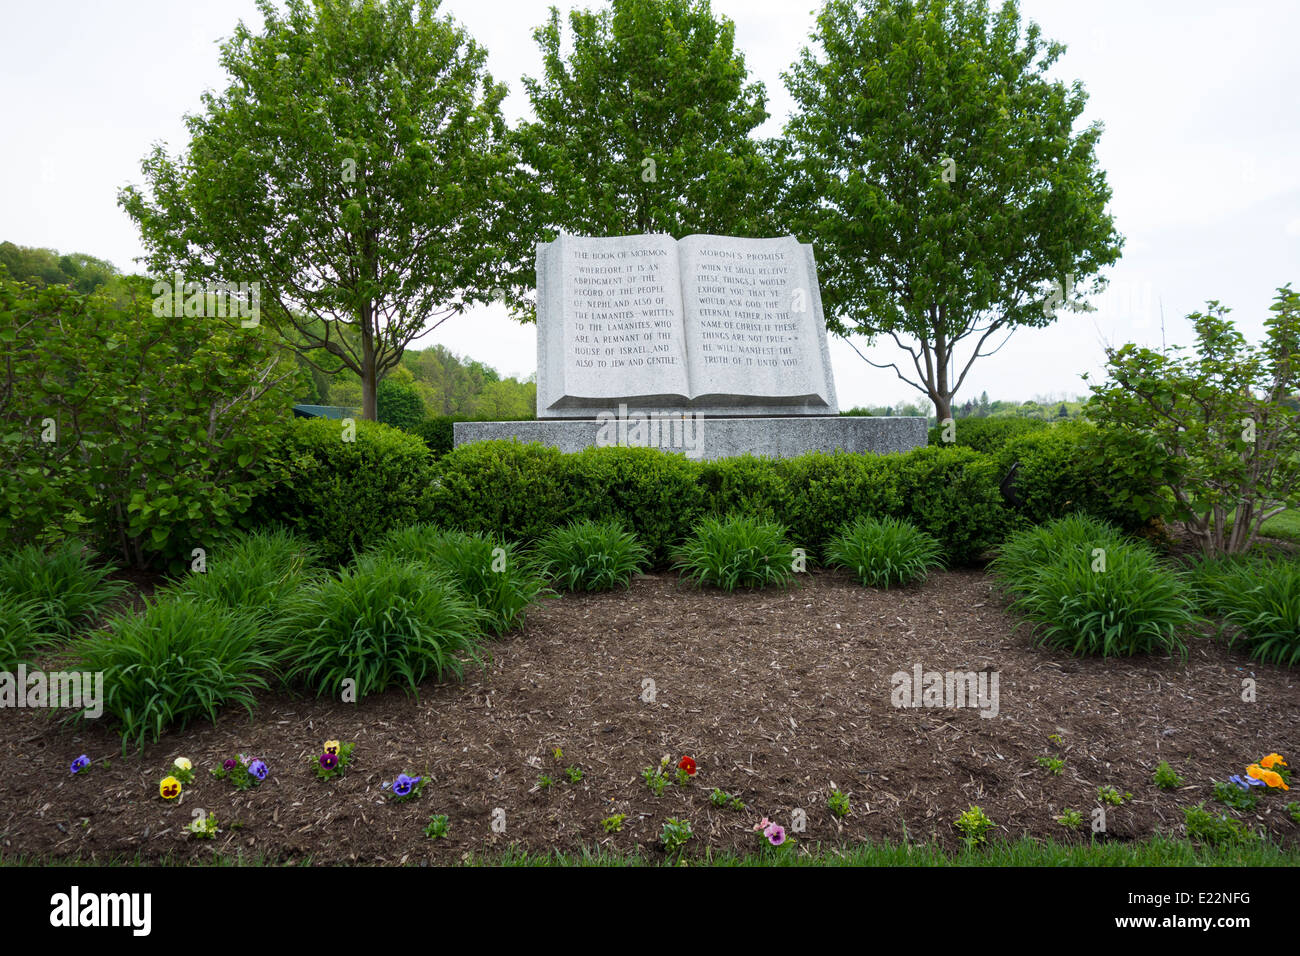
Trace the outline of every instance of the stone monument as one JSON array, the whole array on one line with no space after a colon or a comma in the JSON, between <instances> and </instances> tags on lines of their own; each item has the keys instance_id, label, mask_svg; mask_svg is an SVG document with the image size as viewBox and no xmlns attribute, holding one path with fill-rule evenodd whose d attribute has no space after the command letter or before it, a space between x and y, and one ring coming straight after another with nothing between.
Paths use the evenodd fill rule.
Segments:
<instances>
[{"instance_id":1,"label":"stone monument","mask_svg":"<svg viewBox=\"0 0 1300 956\"><path fill-rule=\"evenodd\" d=\"M536 441L571 452L595 445L649 446L709 459L745 454L788 457L812 451L895 452L926 444L925 419L839 416L812 246L790 237L755 239L693 234L679 241L665 235L589 238L564 235L537 248L537 422L456 422L455 443L501 438Z\"/></svg>"}]
</instances>

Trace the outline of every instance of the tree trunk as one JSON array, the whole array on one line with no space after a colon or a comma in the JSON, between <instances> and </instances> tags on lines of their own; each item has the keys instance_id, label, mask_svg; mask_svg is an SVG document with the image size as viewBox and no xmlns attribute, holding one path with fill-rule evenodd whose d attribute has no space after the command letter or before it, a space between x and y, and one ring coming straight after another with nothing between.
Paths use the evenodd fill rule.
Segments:
<instances>
[{"instance_id":1,"label":"tree trunk","mask_svg":"<svg viewBox=\"0 0 1300 956\"><path fill-rule=\"evenodd\" d=\"M367 420L377 421L377 388L376 361L372 306L369 302L362 308L361 335L361 381L363 402L362 417Z\"/></svg>"}]
</instances>

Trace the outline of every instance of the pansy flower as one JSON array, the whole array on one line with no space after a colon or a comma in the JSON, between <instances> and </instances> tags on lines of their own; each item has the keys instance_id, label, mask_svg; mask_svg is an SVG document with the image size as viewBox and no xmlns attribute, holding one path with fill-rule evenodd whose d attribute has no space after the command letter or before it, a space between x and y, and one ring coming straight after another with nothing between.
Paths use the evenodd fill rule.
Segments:
<instances>
[{"instance_id":1,"label":"pansy flower","mask_svg":"<svg viewBox=\"0 0 1300 956\"><path fill-rule=\"evenodd\" d=\"M419 782L420 777L411 777L405 774L400 774L393 783L391 788L393 793L398 796L406 796L410 794L415 784Z\"/></svg>"},{"instance_id":2,"label":"pansy flower","mask_svg":"<svg viewBox=\"0 0 1300 956\"><path fill-rule=\"evenodd\" d=\"M223 769L228 772L234 770L238 765L236 760L232 758L228 758L223 763Z\"/></svg>"},{"instance_id":3,"label":"pansy flower","mask_svg":"<svg viewBox=\"0 0 1300 956\"><path fill-rule=\"evenodd\" d=\"M75 775L88 766L91 762L88 756L83 754L74 760L70 766L70 772Z\"/></svg>"},{"instance_id":4,"label":"pansy flower","mask_svg":"<svg viewBox=\"0 0 1300 956\"><path fill-rule=\"evenodd\" d=\"M697 769L697 765L695 760L689 756L683 756L677 765L679 769L683 771L689 776L695 776Z\"/></svg>"},{"instance_id":5,"label":"pansy flower","mask_svg":"<svg viewBox=\"0 0 1300 956\"><path fill-rule=\"evenodd\" d=\"M1263 769L1259 764L1253 764L1247 768L1247 775L1262 782L1272 788L1277 788L1288 790L1290 789L1280 775L1275 771Z\"/></svg>"},{"instance_id":6,"label":"pansy flower","mask_svg":"<svg viewBox=\"0 0 1300 956\"><path fill-rule=\"evenodd\" d=\"M326 770L334 770L338 765L339 760L338 756L334 753L327 751L320 756L319 761L320 766Z\"/></svg>"},{"instance_id":7,"label":"pansy flower","mask_svg":"<svg viewBox=\"0 0 1300 956\"><path fill-rule=\"evenodd\" d=\"M329 740L324 743L323 750L325 754L335 755L339 754L340 744L339 740Z\"/></svg>"},{"instance_id":8,"label":"pansy flower","mask_svg":"<svg viewBox=\"0 0 1300 956\"><path fill-rule=\"evenodd\" d=\"M784 828L777 824L772 823L764 830L764 834L772 846L781 846L785 841L786 836Z\"/></svg>"},{"instance_id":9,"label":"pansy flower","mask_svg":"<svg viewBox=\"0 0 1300 956\"><path fill-rule=\"evenodd\" d=\"M172 800L180 795L182 787L180 781L169 775L160 782L159 791L161 796L165 799Z\"/></svg>"},{"instance_id":10,"label":"pansy flower","mask_svg":"<svg viewBox=\"0 0 1300 956\"><path fill-rule=\"evenodd\" d=\"M1271 770L1277 765L1288 766L1285 760L1278 753L1272 753L1259 761L1259 766Z\"/></svg>"},{"instance_id":11,"label":"pansy flower","mask_svg":"<svg viewBox=\"0 0 1300 956\"><path fill-rule=\"evenodd\" d=\"M192 769L192 764L190 760L184 757L178 757L175 760L173 765L175 769L182 771L188 771Z\"/></svg>"},{"instance_id":12,"label":"pansy flower","mask_svg":"<svg viewBox=\"0 0 1300 956\"><path fill-rule=\"evenodd\" d=\"M1252 787L1265 786L1264 781L1252 778L1243 778L1239 775L1234 775L1229 778L1229 782L1235 784L1244 790L1248 790Z\"/></svg>"},{"instance_id":13,"label":"pansy flower","mask_svg":"<svg viewBox=\"0 0 1300 956\"><path fill-rule=\"evenodd\" d=\"M253 776L260 781L265 779L269 772L267 765L261 759L254 759L248 765L248 772Z\"/></svg>"}]
</instances>

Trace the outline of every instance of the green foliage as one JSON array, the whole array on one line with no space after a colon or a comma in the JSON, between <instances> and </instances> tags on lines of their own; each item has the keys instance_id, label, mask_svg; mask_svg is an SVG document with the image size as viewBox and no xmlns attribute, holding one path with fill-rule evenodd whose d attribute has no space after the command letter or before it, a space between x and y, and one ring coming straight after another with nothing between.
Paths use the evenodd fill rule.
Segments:
<instances>
[{"instance_id":1,"label":"green foliage","mask_svg":"<svg viewBox=\"0 0 1300 956\"><path fill-rule=\"evenodd\" d=\"M827 565L843 567L851 571L864 586L886 588L924 580L930 570L942 565L940 544L907 522L892 518L881 519L860 517L850 524L846 524L826 547Z\"/></svg>"},{"instance_id":2,"label":"green foliage","mask_svg":"<svg viewBox=\"0 0 1300 956\"><path fill-rule=\"evenodd\" d=\"M651 448L623 447L592 447L566 457L563 463L566 487L565 496L573 505L575 516L597 520L615 517L645 545L657 562L662 562L703 510L703 496L698 481L698 465L685 457Z\"/></svg>"},{"instance_id":3,"label":"green foliage","mask_svg":"<svg viewBox=\"0 0 1300 956\"><path fill-rule=\"evenodd\" d=\"M1126 473L1123 468L1112 463L1095 426L1084 422L1063 422L1049 427L1035 430L1009 440L994 455L998 473L1004 475L1017 466L1008 484L1015 511L1036 525L1080 510L1126 528L1134 527L1159 510L1157 491L1147 478Z\"/></svg>"},{"instance_id":4,"label":"green foliage","mask_svg":"<svg viewBox=\"0 0 1300 956\"><path fill-rule=\"evenodd\" d=\"M1132 794L1127 792L1122 794L1114 786L1108 785L1102 785L1097 788L1097 798L1101 803L1116 807L1120 806L1127 800L1132 799Z\"/></svg>"},{"instance_id":5,"label":"green foliage","mask_svg":"<svg viewBox=\"0 0 1300 956\"><path fill-rule=\"evenodd\" d=\"M729 592L741 587L759 587L788 584L793 577L794 555L783 525L740 516L732 516L720 519L708 515L697 524L691 537L674 553L675 565L685 577L698 586L712 585Z\"/></svg>"},{"instance_id":6,"label":"green foliage","mask_svg":"<svg viewBox=\"0 0 1300 956\"><path fill-rule=\"evenodd\" d=\"M626 814L618 813L601 820L601 826L607 834L611 834L621 831L623 823L626 818Z\"/></svg>"},{"instance_id":7,"label":"green foliage","mask_svg":"<svg viewBox=\"0 0 1300 956\"><path fill-rule=\"evenodd\" d=\"M1097 570L1099 558L1078 551L1062 554L1036 572L1012 606L1035 626L1037 643L1081 655L1124 656L1161 651L1186 653L1181 634L1195 622L1184 583L1177 575L1161 567L1151 549L1141 544L1121 543L1105 550L1105 570Z\"/></svg>"},{"instance_id":8,"label":"green foliage","mask_svg":"<svg viewBox=\"0 0 1300 956\"><path fill-rule=\"evenodd\" d=\"M554 529L541 539L534 551L535 559L551 580L566 591L602 591L629 584L632 576L649 564L649 551L615 520L600 522L585 520Z\"/></svg>"},{"instance_id":9,"label":"green foliage","mask_svg":"<svg viewBox=\"0 0 1300 956\"><path fill-rule=\"evenodd\" d=\"M417 432L425 414L424 403L418 390L412 382L398 380L389 376L379 383L376 390L376 414L379 422L410 432Z\"/></svg>"},{"instance_id":10,"label":"green foliage","mask_svg":"<svg viewBox=\"0 0 1300 956\"><path fill-rule=\"evenodd\" d=\"M147 280L130 279L119 300L102 293L85 297L55 285L39 291L0 278L0 339L7 357L0 369L0 467L9 478L0 487L0 537L34 540L60 534L85 534L101 552L134 566L178 563L197 546L208 546L240 524L255 494L268 482L261 460L278 424L286 419L296 370L274 346L267 328L242 328L237 320L193 315L191 308L163 308L152 300Z\"/></svg>"},{"instance_id":11,"label":"green foliage","mask_svg":"<svg viewBox=\"0 0 1300 956\"><path fill-rule=\"evenodd\" d=\"M567 457L557 449L511 441L485 441L464 445L447 453L437 463L425 505L425 516L440 526L496 534L530 543L575 516L575 507L568 497L566 483Z\"/></svg>"},{"instance_id":12,"label":"green foliage","mask_svg":"<svg viewBox=\"0 0 1300 956\"><path fill-rule=\"evenodd\" d=\"M61 254L52 249L25 247L7 241L0 243L0 264L14 280L24 282L39 288L49 285L64 285L79 293L88 294L108 285L118 273L112 263L81 253Z\"/></svg>"},{"instance_id":13,"label":"green foliage","mask_svg":"<svg viewBox=\"0 0 1300 956\"><path fill-rule=\"evenodd\" d=\"M986 454L993 454L999 451L1011 440L1047 427L1048 423L1044 420L1015 417L981 418L968 417L955 420L951 430L952 444L970 448ZM937 425L929 430L929 446L941 446L948 444L943 438L948 429L942 425Z\"/></svg>"},{"instance_id":14,"label":"green foliage","mask_svg":"<svg viewBox=\"0 0 1300 956\"><path fill-rule=\"evenodd\" d=\"M813 453L790 459L781 459L771 463L772 470L786 482L786 491L782 500L790 502L786 513L775 518L788 526L793 539L818 549L832 539L845 522L861 516L899 515L903 512L904 504L897 490L894 460L886 456L839 453Z\"/></svg>"},{"instance_id":15,"label":"green foliage","mask_svg":"<svg viewBox=\"0 0 1300 956\"><path fill-rule=\"evenodd\" d=\"M943 449L923 447L901 455L884 456L886 467L895 473L895 492L903 505L899 515L941 543L949 560L955 563L967 563L977 559L1001 540L1009 520L998 486L998 476L988 460L974 451L963 449Z\"/></svg>"},{"instance_id":16,"label":"green foliage","mask_svg":"<svg viewBox=\"0 0 1300 956\"><path fill-rule=\"evenodd\" d=\"M680 853L684 846L693 836L691 825L688 821L675 818L668 818L664 824L661 833L661 841L667 854L671 856Z\"/></svg>"},{"instance_id":17,"label":"green foliage","mask_svg":"<svg viewBox=\"0 0 1300 956\"><path fill-rule=\"evenodd\" d=\"M10 593L0 590L0 671L12 671L18 663L32 660L38 652L52 643L48 633L42 630L41 624L45 619L40 605L36 601L18 599Z\"/></svg>"},{"instance_id":18,"label":"green foliage","mask_svg":"<svg viewBox=\"0 0 1300 956\"><path fill-rule=\"evenodd\" d=\"M156 741L167 728L183 729L199 717L215 721L223 706L238 704L252 714L255 691L267 688L265 676L273 662L261 645L257 624L250 616L183 595L165 595L146 603L142 612L120 614L109 623L107 634L97 632L77 639L70 649L76 670L104 673L104 711L116 719L125 747L130 742L142 749L148 740Z\"/></svg>"},{"instance_id":19,"label":"green foliage","mask_svg":"<svg viewBox=\"0 0 1300 956\"><path fill-rule=\"evenodd\" d=\"M935 403L938 420L951 417L950 403L973 363L1019 327L1045 327L1055 320L1054 305L1075 306L1074 294L1097 290L1097 273L1118 258L1121 242L1105 209L1111 193L1095 153L1102 125L1082 121L1087 97L1081 85L1050 76L1064 47L1044 39L1035 25L1024 26L1014 2L997 8L955 0L829 0L821 8L811 41L785 79L795 105L784 143L790 184L785 203L792 231L816 243L827 317L836 333L893 337L908 353L893 367Z\"/></svg>"},{"instance_id":20,"label":"green foliage","mask_svg":"<svg viewBox=\"0 0 1300 956\"><path fill-rule=\"evenodd\" d=\"M1036 762L1054 776L1059 776L1063 769L1065 762L1063 758L1043 755L1036 758Z\"/></svg>"},{"instance_id":21,"label":"green foliage","mask_svg":"<svg viewBox=\"0 0 1300 956\"><path fill-rule=\"evenodd\" d=\"M1026 594L1039 576L1066 557L1082 554L1091 557L1095 549L1110 551L1122 546L1123 540L1118 530L1104 521L1082 514L1071 514L1042 524L1023 529L1009 536L1002 544L988 569L1011 594Z\"/></svg>"},{"instance_id":22,"label":"green foliage","mask_svg":"<svg viewBox=\"0 0 1300 956\"><path fill-rule=\"evenodd\" d=\"M727 793L715 787L710 794L710 801L712 805L720 809L730 809L734 811L743 811L747 805L738 796Z\"/></svg>"},{"instance_id":23,"label":"green foliage","mask_svg":"<svg viewBox=\"0 0 1300 956\"><path fill-rule=\"evenodd\" d=\"M664 765L652 767L643 768L641 775L647 787L654 796L658 797L662 795L669 779L663 774Z\"/></svg>"},{"instance_id":24,"label":"green foliage","mask_svg":"<svg viewBox=\"0 0 1300 956\"><path fill-rule=\"evenodd\" d=\"M1258 835L1248 830L1244 824L1225 815L1216 815L1206 809L1202 803L1194 807L1183 808L1187 836L1191 839L1215 846L1248 844L1258 841Z\"/></svg>"},{"instance_id":25,"label":"green foliage","mask_svg":"<svg viewBox=\"0 0 1300 956\"><path fill-rule=\"evenodd\" d=\"M451 451L454 446L454 423L458 420L449 416L437 416L424 419L412 430L424 440L432 453L437 459Z\"/></svg>"},{"instance_id":26,"label":"green foliage","mask_svg":"<svg viewBox=\"0 0 1300 956\"><path fill-rule=\"evenodd\" d=\"M615 0L607 9L570 11L566 40L559 11L553 8L548 22L533 32L544 64L540 78L523 79L536 120L522 123L512 139L524 168L514 212L522 219L516 234L527 241L514 258L522 265L514 286L535 289L533 242L552 240L560 229L579 235L609 236L659 232L679 237L695 233L772 236L768 220L778 180L762 145L750 134L768 118L762 84L750 82L743 56L734 49L734 25L695 0Z\"/></svg>"},{"instance_id":27,"label":"green foliage","mask_svg":"<svg viewBox=\"0 0 1300 956\"><path fill-rule=\"evenodd\" d=\"M1232 782L1216 781L1213 786L1213 793L1214 799L1233 809L1249 811L1253 811L1259 803L1260 795L1252 790L1244 790Z\"/></svg>"},{"instance_id":28,"label":"green foliage","mask_svg":"<svg viewBox=\"0 0 1300 956\"><path fill-rule=\"evenodd\" d=\"M346 680L355 681L356 700L398 684L416 694L420 683L429 678L441 679L449 674L461 677L465 659L477 659L485 613L451 581L432 572L426 564L378 555L360 557L354 565L305 592L287 621L282 651L288 665L286 681L300 682L321 695L341 695Z\"/></svg>"},{"instance_id":29,"label":"green foliage","mask_svg":"<svg viewBox=\"0 0 1300 956\"><path fill-rule=\"evenodd\" d=\"M424 833L427 838L434 840L445 838L449 835L449 821L447 815L441 814L431 816L429 822L424 829Z\"/></svg>"},{"instance_id":30,"label":"green foliage","mask_svg":"<svg viewBox=\"0 0 1300 956\"><path fill-rule=\"evenodd\" d=\"M1231 558L1207 559L1193 564L1190 572L1191 586L1199 605L1207 612L1221 619L1231 631L1231 643L1242 645L1252 657L1271 663L1293 666L1300 660L1300 565L1294 558L1274 557L1260 560L1244 560Z\"/></svg>"},{"instance_id":31,"label":"green foliage","mask_svg":"<svg viewBox=\"0 0 1300 956\"><path fill-rule=\"evenodd\" d=\"M1082 812L1076 809L1067 808L1061 815L1055 818L1060 825L1068 829L1079 829L1083 827L1084 823L1084 818Z\"/></svg>"},{"instance_id":32,"label":"green foliage","mask_svg":"<svg viewBox=\"0 0 1300 956\"><path fill-rule=\"evenodd\" d=\"M50 547L28 545L0 556L0 594L7 595L11 607L18 608L30 602L23 616L30 614L30 620L37 630L51 636L67 638L90 623L105 606L124 592L126 584L109 579L114 569L109 565L98 563L79 541L69 539Z\"/></svg>"},{"instance_id":33,"label":"green foliage","mask_svg":"<svg viewBox=\"0 0 1300 956\"><path fill-rule=\"evenodd\" d=\"M1300 386L1300 294L1287 287L1278 290L1261 346L1248 346L1218 301L1209 303L1208 312L1189 315L1198 336L1193 357L1177 346L1163 352L1129 344L1108 353L1108 379L1093 388L1088 415L1102 427L1108 456L1122 469L1153 483L1167 495L1169 512L1186 526L1208 556L1246 552L1254 542L1264 521L1288 507L1300 507L1300 415L1283 401Z\"/></svg>"},{"instance_id":34,"label":"green foliage","mask_svg":"<svg viewBox=\"0 0 1300 956\"><path fill-rule=\"evenodd\" d=\"M1157 766L1153 774L1153 783L1162 790L1175 790L1183 786L1185 782L1184 778L1176 773L1170 764L1166 761L1162 760Z\"/></svg>"},{"instance_id":35,"label":"green foliage","mask_svg":"<svg viewBox=\"0 0 1300 956\"><path fill-rule=\"evenodd\" d=\"M127 187L118 200L138 226L152 270L201 281L236 276L259 280L276 292L268 298L266 319L284 332L285 341L323 365L350 369L361 377L364 416L375 418L375 387L412 339L472 302L490 302L501 255L498 216L511 190L506 176L513 165L499 106L507 91L486 72L486 52L434 4L405 0L360 4L338 0L289 0L285 5L259 0L263 32L255 34L241 22L221 47L221 64L230 76L226 90L204 94L202 111L186 117L189 151L173 159L160 144L141 162L148 190ZM241 228L230 228L233 209Z\"/></svg>"},{"instance_id":36,"label":"green foliage","mask_svg":"<svg viewBox=\"0 0 1300 956\"><path fill-rule=\"evenodd\" d=\"M414 525L391 531L375 544L371 551L396 561L407 559L424 563L454 583L484 611L486 627L499 635L520 624L526 611L544 592L544 583L531 564L513 544L480 532L443 531L429 525Z\"/></svg>"},{"instance_id":37,"label":"green foliage","mask_svg":"<svg viewBox=\"0 0 1300 956\"><path fill-rule=\"evenodd\" d=\"M988 831L996 825L979 806L972 806L961 814L954 823L955 827L964 834L968 849L985 842Z\"/></svg>"},{"instance_id":38,"label":"green foliage","mask_svg":"<svg viewBox=\"0 0 1300 956\"><path fill-rule=\"evenodd\" d=\"M433 472L433 459L421 438L384 425L361 420L298 419L292 422L266 454L276 482L258 501L257 512L264 522L281 522L318 545L323 563L342 564L388 530L417 523Z\"/></svg>"},{"instance_id":39,"label":"green foliage","mask_svg":"<svg viewBox=\"0 0 1300 956\"><path fill-rule=\"evenodd\" d=\"M280 528L271 528L236 536L206 556L206 572L192 571L167 586L170 593L181 594L245 612L258 620L263 629L278 627L285 612L301 588L309 583L317 560L317 550L312 544Z\"/></svg>"},{"instance_id":40,"label":"green foliage","mask_svg":"<svg viewBox=\"0 0 1300 956\"><path fill-rule=\"evenodd\" d=\"M778 469L774 460L747 455L741 456L699 462L697 466L698 480L703 492L705 510L714 515L741 514L767 521L779 521L793 512L794 497L785 473Z\"/></svg>"},{"instance_id":41,"label":"green foliage","mask_svg":"<svg viewBox=\"0 0 1300 956\"><path fill-rule=\"evenodd\" d=\"M842 818L850 814L850 800L848 796L836 788L830 794L827 802L827 806L836 817Z\"/></svg>"}]
</instances>

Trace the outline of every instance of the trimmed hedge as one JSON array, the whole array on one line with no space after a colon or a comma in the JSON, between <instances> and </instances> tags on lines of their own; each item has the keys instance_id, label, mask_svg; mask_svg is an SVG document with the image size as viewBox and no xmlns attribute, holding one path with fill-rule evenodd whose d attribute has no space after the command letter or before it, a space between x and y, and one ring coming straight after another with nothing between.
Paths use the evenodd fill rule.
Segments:
<instances>
[{"instance_id":1,"label":"trimmed hedge","mask_svg":"<svg viewBox=\"0 0 1300 956\"><path fill-rule=\"evenodd\" d=\"M573 503L565 498L566 455L556 449L536 444L524 444L514 441L475 442L451 450L436 463L433 480L425 499L423 519L440 527L493 534L512 539L532 541L577 515Z\"/></svg>"},{"instance_id":2,"label":"trimmed hedge","mask_svg":"<svg viewBox=\"0 0 1300 956\"><path fill-rule=\"evenodd\" d=\"M953 444L971 449L990 455L1000 450L1009 442L1024 435L1050 427L1050 422L1039 419L1001 417L997 418L965 418L953 420ZM944 429L941 425L929 429L929 445L942 447L948 444L942 438Z\"/></svg>"},{"instance_id":3,"label":"trimmed hedge","mask_svg":"<svg viewBox=\"0 0 1300 956\"><path fill-rule=\"evenodd\" d=\"M344 564L369 543L391 529L416 523L421 519L433 473L434 458L421 438L388 426L364 420L298 419L287 425L267 457L276 483L255 502L255 512L262 523L281 523L319 545L322 562ZM355 426L354 441L344 441L349 422Z\"/></svg>"}]
</instances>

